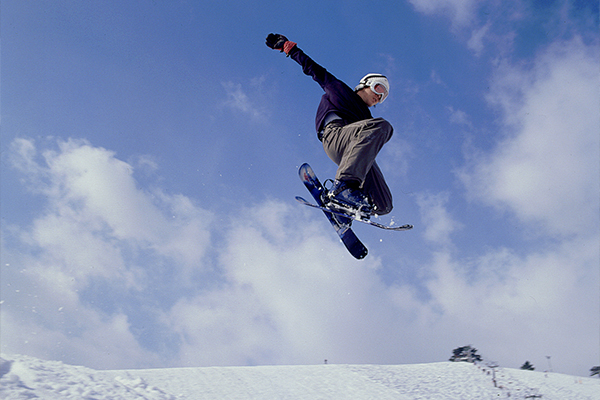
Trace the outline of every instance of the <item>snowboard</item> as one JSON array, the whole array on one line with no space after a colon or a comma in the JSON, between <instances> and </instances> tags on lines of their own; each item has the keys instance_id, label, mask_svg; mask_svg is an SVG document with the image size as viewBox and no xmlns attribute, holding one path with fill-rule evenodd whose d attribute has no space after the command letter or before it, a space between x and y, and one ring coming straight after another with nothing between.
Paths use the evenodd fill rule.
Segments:
<instances>
[{"instance_id":1,"label":"snowboard","mask_svg":"<svg viewBox=\"0 0 600 400\"><path fill-rule=\"evenodd\" d=\"M316 176L309 164L305 163L299 169L299 174L300 178L317 203L317 208L321 208L338 235L340 239L351 255L357 259L363 259L368 254L368 250L364 244L358 238L351 228L349 223L343 223L344 220L343 215L339 215L326 209L322 201L322 197L326 192L326 190ZM305 204L314 205L303 199L302 199Z\"/></svg>"}]
</instances>

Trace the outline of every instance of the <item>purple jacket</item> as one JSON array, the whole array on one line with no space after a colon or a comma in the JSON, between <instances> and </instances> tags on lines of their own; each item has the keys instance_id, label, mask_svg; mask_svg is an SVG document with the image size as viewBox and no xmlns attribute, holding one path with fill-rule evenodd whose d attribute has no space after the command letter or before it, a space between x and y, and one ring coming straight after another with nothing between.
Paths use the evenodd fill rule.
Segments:
<instances>
[{"instance_id":1,"label":"purple jacket","mask_svg":"<svg viewBox=\"0 0 600 400\"><path fill-rule=\"evenodd\" d=\"M344 123L348 124L367 119L373 118L369 109L365 102L347 85L338 79L304 53L304 52L296 46L290 51L289 56L302 66L304 74L311 76L322 87L325 92L321 99L316 115L316 132L320 132L323 128L322 124L324 119L330 112L334 112L343 119Z\"/></svg>"}]
</instances>

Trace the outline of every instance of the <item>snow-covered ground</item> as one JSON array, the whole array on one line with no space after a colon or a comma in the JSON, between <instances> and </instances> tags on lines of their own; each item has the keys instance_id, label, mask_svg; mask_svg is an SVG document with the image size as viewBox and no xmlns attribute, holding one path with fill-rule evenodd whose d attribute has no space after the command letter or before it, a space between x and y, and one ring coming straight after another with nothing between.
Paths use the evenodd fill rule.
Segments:
<instances>
[{"instance_id":1,"label":"snow-covered ground","mask_svg":"<svg viewBox=\"0 0 600 400\"><path fill-rule=\"evenodd\" d=\"M176 399L291 399L295 400L310 399L351 399L355 400L370 399L455 399L460 400L479 399L532 399L557 400L600 399L600 379L503 368L496 368L495 372L486 367L465 363L446 362L414 365L332 365L184 368L137 370L101 371L23 356L3 355L0 364L0 399L7 399L146 399L153 400Z\"/></svg>"}]
</instances>

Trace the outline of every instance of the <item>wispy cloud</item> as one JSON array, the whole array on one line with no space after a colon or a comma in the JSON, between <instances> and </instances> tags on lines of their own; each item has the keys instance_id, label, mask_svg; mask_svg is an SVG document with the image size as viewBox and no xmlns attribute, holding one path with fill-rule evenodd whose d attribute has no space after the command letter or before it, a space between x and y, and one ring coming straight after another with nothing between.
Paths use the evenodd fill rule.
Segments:
<instances>
[{"instance_id":1,"label":"wispy cloud","mask_svg":"<svg viewBox=\"0 0 600 400\"><path fill-rule=\"evenodd\" d=\"M409 0L416 10L428 15L441 15L449 17L454 24L459 26L469 24L475 17L476 6L477 2L473 0Z\"/></svg>"},{"instance_id":2,"label":"wispy cloud","mask_svg":"<svg viewBox=\"0 0 600 400\"><path fill-rule=\"evenodd\" d=\"M489 22L482 27L473 31L471 38L468 40L467 45L470 49L474 51L477 56L481 54L484 48L484 39L490 28L492 22Z\"/></svg>"},{"instance_id":3,"label":"wispy cloud","mask_svg":"<svg viewBox=\"0 0 600 400\"><path fill-rule=\"evenodd\" d=\"M446 204L448 201L449 193L441 193L436 195L427 194L421 194L417 196L417 202L421 211L421 219L424 224L424 238L437 244L443 246L448 246L451 242L451 234L458 229L462 228L462 224L454 219L450 214L446 208Z\"/></svg>"},{"instance_id":4,"label":"wispy cloud","mask_svg":"<svg viewBox=\"0 0 600 400\"><path fill-rule=\"evenodd\" d=\"M448 105L447 109L450 114L450 119L449 117L450 122L461 125L465 126L468 128L472 129L473 125L469 117L466 112L463 111L458 109L454 109L454 107Z\"/></svg>"},{"instance_id":5,"label":"wispy cloud","mask_svg":"<svg viewBox=\"0 0 600 400\"><path fill-rule=\"evenodd\" d=\"M226 97L223 104L234 111L246 114L256 121L263 121L267 118L266 109L258 105L256 101L252 99L252 97L248 95L240 83L235 83L231 81L222 82L223 89L225 89ZM256 79L251 82L255 86L259 85L261 81Z\"/></svg>"}]
</instances>

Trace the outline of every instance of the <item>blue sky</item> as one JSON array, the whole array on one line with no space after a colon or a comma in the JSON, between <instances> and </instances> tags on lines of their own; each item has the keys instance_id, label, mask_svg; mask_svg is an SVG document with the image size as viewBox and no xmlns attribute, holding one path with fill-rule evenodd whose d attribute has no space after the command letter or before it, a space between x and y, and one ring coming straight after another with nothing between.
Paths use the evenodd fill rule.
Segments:
<instances>
[{"instance_id":1,"label":"blue sky","mask_svg":"<svg viewBox=\"0 0 600 400\"><path fill-rule=\"evenodd\" d=\"M555 371L584 375L599 362L599 127L599 70L598 3L594 1L327 1L290 5L279 2L113 1L95 2L2 1L2 195L2 350L100 368L323 363L415 363L447 360L455 347L470 344L505 367L518 367L527 359L540 370L548 369L547 355ZM266 47L263 40L270 31L285 34L314 59L352 87L368 72L386 73L391 83L390 97L372 111L392 123L395 135L377 157L395 198L395 211L381 220L415 224L414 231L397 233L355 226L371 253L364 261L350 258L321 213L296 204L294 195L308 195L297 177L297 167L308 161L323 180L336 174L314 133L314 116L322 91L292 60Z\"/></svg>"}]
</instances>

